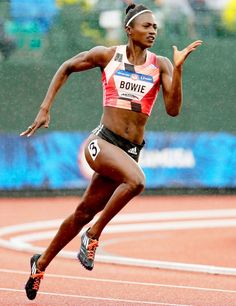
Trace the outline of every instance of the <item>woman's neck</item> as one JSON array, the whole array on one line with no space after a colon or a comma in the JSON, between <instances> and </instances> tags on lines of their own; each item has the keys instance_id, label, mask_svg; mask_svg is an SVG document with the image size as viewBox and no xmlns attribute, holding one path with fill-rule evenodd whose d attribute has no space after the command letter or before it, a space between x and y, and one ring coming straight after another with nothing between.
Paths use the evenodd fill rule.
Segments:
<instances>
[{"instance_id":1,"label":"woman's neck","mask_svg":"<svg viewBox=\"0 0 236 306\"><path fill-rule=\"evenodd\" d=\"M128 43L126 49L126 54L128 61L134 65L143 65L146 61L147 54L147 50L145 49L140 48L139 46L135 46L134 44Z\"/></svg>"}]
</instances>

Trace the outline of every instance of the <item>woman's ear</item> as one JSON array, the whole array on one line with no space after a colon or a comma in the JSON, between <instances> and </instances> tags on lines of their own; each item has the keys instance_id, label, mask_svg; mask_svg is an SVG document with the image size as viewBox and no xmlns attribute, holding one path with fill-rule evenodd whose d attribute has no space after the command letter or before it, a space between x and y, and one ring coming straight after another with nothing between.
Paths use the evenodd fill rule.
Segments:
<instances>
[{"instance_id":1,"label":"woman's ear","mask_svg":"<svg viewBox=\"0 0 236 306\"><path fill-rule=\"evenodd\" d=\"M131 27L130 26L126 26L125 30L128 36L131 34Z\"/></svg>"}]
</instances>

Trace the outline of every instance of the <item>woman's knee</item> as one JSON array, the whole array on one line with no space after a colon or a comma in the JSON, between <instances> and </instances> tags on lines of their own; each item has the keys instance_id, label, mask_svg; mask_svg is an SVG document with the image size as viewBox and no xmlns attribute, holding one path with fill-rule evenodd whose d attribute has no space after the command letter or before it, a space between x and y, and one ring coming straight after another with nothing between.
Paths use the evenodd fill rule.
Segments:
<instances>
[{"instance_id":1,"label":"woman's knee","mask_svg":"<svg viewBox=\"0 0 236 306\"><path fill-rule=\"evenodd\" d=\"M143 173L141 172L140 174L132 176L127 182L128 187L131 191L133 193L136 195L137 195L143 191L145 187L145 177Z\"/></svg>"}]
</instances>

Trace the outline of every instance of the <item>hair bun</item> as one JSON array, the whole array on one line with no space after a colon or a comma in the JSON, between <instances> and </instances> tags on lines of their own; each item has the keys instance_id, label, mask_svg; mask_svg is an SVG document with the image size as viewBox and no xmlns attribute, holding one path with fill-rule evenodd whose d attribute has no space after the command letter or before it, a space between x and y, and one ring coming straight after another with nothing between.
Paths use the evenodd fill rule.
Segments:
<instances>
[{"instance_id":1,"label":"hair bun","mask_svg":"<svg viewBox=\"0 0 236 306\"><path fill-rule=\"evenodd\" d=\"M128 12L136 7L136 4L134 3L130 4L126 9L126 14L128 14Z\"/></svg>"}]
</instances>

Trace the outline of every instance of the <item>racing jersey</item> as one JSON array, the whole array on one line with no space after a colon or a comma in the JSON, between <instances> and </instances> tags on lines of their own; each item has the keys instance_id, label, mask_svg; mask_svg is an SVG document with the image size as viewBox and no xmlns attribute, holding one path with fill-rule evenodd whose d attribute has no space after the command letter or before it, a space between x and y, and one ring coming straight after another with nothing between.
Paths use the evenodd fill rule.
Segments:
<instances>
[{"instance_id":1,"label":"racing jersey","mask_svg":"<svg viewBox=\"0 0 236 306\"><path fill-rule=\"evenodd\" d=\"M104 69L102 73L103 95L103 105L108 106L131 110L136 112L140 112L150 116L152 109L160 88L160 70L157 64L157 56L153 53L147 50L146 60L143 65L133 65L128 61L126 53L126 45L117 46L116 51L113 57Z\"/></svg>"}]
</instances>

